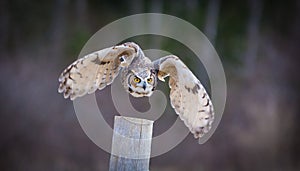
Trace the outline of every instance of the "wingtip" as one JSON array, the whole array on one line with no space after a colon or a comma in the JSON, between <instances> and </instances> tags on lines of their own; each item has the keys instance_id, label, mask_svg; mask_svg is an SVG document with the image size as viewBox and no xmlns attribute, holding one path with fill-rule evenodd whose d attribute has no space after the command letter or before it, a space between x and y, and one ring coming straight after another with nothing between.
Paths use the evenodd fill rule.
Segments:
<instances>
[{"instance_id":1,"label":"wingtip","mask_svg":"<svg viewBox=\"0 0 300 171\"><path fill-rule=\"evenodd\" d=\"M59 93L63 93L64 92L66 88L65 87L61 82L59 85L58 91Z\"/></svg>"},{"instance_id":2,"label":"wingtip","mask_svg":"<svg viewBox=\"0 0 300 171\"><path fill-rule=\"evenodd\" d=\"M58 90L58 93L62 93L62 90L58 88L57 92Z\"/></svg>"},{"instance_id":3,"label":"wingtip","mask_svg":"<svg viewBox=\"0 0 300 171\"><path fill-rule=\"evenodd\" d=\"M63 74L61 74L58 79L59 82L63 82L65 77L64 78Z\"/></svg>"}]
</instances>

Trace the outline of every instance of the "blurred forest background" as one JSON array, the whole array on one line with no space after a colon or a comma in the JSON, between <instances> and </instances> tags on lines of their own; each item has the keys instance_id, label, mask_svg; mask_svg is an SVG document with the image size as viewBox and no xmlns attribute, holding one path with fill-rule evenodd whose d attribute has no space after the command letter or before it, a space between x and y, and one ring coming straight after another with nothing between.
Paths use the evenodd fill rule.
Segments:
<instances>
[{"instance_id":1,"label":"blurred forest background","mask_svg":"<svg viewBox=\"0 0 300 171\"><path fill-rule=\"evenodd\" d=\"M203 145L198 145L191 134L175 148L166 154L151 159L150 169L166 171L188 170L197 171L202 170L211 171L216 170L237 171L284 170L293 171L300 170L300 134L299 95L300 81L299 77L300 51L300 1L294 0L277 1L265 0L213 0L159 1L135 0L131 1L113 0L108 1L92 0L0 0L0 56L1 90L0 126L1 130L0 147L0 170L60 171L65 170L79 171L90 170L108 170L109 159L110 155L99 148L85 134L78 123L71 101L63 99L62 95L57 93L59 75L65 67L75 60L87 40L102 27L115 20L129 15L147 12L165 13L184 19L202 30L214 45L223 63L227 77L228 95L225 112L218 128L210 140ZM153 39L160 44L153 45L157 48L165 47L170 52L176 52L183 58L189 53L187 49L178 51L183 46L171 40L157 36L145 36L145 39ZM165 130L176 118L175 112L173 116L161 117L153 130L159 132ZM96 92L99 104L109 96L110 86L102 92ZM111 123L116 110L109 106L105 110L107 120ZM197 73L197 66L186 60L182 59ZM143 38L137 38L138 43L143 44Z\"/></svg>"}]
</instances>

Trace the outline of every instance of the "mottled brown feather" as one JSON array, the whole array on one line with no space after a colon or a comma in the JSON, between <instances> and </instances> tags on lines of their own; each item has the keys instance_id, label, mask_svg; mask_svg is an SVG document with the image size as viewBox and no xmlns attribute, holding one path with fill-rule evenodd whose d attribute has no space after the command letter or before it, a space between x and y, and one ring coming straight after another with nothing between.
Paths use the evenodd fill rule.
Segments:
<instances>
[{"instance_id":1,"label":"mottled brown feather","mask_svg":"<svg viewBox=\"0 0 300 171\"><path fill-rule=\"evenodd\" d=\"M195 76L185 65L179 58L173 55L170 55L154 61L154 65L158 71L158 78L164 81L165 77L169 76L170 96L171 105L179 116L194 135L195 138L200 138L211 129L211 126L214 119L214 112L212 103L209 96L200 82Z\"/></svg>"},{"instance_id":2,"label":"mottled brown feather","mask_svg":"<svg viewBox=\"0 0 300 171\"><path fill-rule=\"evenodd\" d=\"M133 59L136 55L136 48L130 43L120 45L108 48L98 51L94 52L83 57L79 59L74 62L63 71L59 78L59 83L60 83L58 91L59 93L63 93L65 98L69 98L73 100L86 94L90 94L94 92L98 89L102 89L113 82L113 81L118 74L121 67L130 65ZM122 56L124 56L126 60L121 62L119 58Z\"/></svg>"}]
</instances>

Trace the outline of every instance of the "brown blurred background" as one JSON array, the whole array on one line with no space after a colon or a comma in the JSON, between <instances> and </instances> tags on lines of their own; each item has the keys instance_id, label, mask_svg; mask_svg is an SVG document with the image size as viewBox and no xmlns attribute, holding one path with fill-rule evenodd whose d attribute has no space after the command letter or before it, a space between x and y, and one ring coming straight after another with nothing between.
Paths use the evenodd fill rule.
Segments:
<instances>
[{"instance_id":1,"label":"brown blurred background","mask_svg":"<svg viewBox=\"0 0 300 171\"><path fill-rule=\"evenodd\" d=\"M169 14L182 18L202 30L214 45L223 63L227 77L228 95L225 112L218 128L210 140L203 145L198 145L191 134L175 148L166 154L151 159L150 170L175 171L179 170L206 171L220 170L233 171L287 170L292 171L300 170L300 130L299 95L300 81L299 77L300 51L300 1L292 0L279 1L263 0L218 0L154 1L140 0L129 1L115 0L108 1L92 0L1 0L0 5L0 55L1 91L0 126L1 130L0 147L0 170L62 171L108 170L109 159L110 155L99 148L85 135L78 122L71 101L63 99L62 95L57 93L58 77L64 68L76 59L85 42L102 27L115 20L128 15L147 12L155 12ZM131 39L142 45L148 42L159 42L148 45L164 49L179 55L195 73L203 73L187 56L193 55L187 48L173 40L158 36L147 35ZM107 121L111 124L115 110L111 104L109 97L110 87L107 87L103 92L96 92L98 102L103 108ZM154 134L158 134L167 129L177 117L168 106L168 113L157 121L154 126ZM136 108L143 108L143 100Z\"/></svg>"}]
</instances>

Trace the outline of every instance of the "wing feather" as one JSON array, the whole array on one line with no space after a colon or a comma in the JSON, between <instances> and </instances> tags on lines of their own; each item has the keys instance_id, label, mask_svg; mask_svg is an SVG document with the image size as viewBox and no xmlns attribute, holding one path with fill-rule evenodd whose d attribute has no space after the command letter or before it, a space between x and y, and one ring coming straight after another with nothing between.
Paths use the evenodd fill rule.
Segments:
<instances>
[{"instance_id":1,"label":"wing feather","mask_svg":"<svg viewBox=\"0 0 300 171\"><path fill-rule=\"evenodd\" d=\"M128 66L136 55L137 50L135 47L134 43L126 43L124 44L107 48L87 55L77 60L67 67L62 73L59 78L59 82L60 84L58 90L59 93L63 93L65 98L69 98L73 100L86 94L90 94L94 92L98 89L100 90L104 88L108 85L112 83L115 78L118 74L121 67Z\"/></svg>"},{"instance_id":2,"label":"wing feather","mask_svg":"<svg viewBox=\"0 0 300 171\"><path fill-rule=\"evenodd\" d=\"M212 103L205 89L198 79L195 76L178 57L173 55L170 55L165 57L161 58L154 62L154 66L158 71L158 78L163 81L165 77L169 76L170 97L171 105L179 116L184 122L185 124L194 135L195 138L200 138L211 129L211 126L214 119L214 112Z\"/></svg>"}]
</instances>

